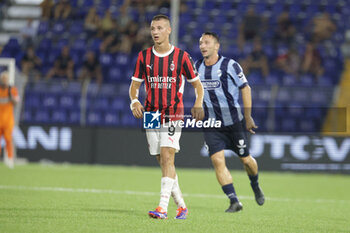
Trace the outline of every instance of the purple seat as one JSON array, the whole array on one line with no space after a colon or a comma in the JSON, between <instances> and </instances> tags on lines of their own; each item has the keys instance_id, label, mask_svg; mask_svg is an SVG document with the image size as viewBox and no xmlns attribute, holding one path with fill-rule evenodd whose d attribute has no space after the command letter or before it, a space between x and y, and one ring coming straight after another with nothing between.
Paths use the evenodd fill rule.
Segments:
<instances>
[{"instance_id":1,"label":"purple seat","mask_svg":"<svg viewBox=\"0 0 350 233\"><path fill-rule=\"evenodd\" d=\"M57 107L58 101L57 102L57 97L55 95L51 94L45 94L42 99L41 103L44 108L52 109Z\"/></svg>"},{"instance_id":2,"label":"purple seat","mask_svg":"<svg viewBox=\"0 0 350 233\"><path fill-rule=\"evenodd\" d=\"M57 21L56 22L52 27L52 30L51 31L56 35L62 35L66 30L66 26L63 22Z\"/></svg>"},{"instance_id":3,"label":"purple seat","mask_svg":"<svg viewBox=\"0 0 350 233\"><path fill-rule=\"evenodd\" d=\"M39 108L41 106L40 101L40 95L34 92L30 92L30 95L27 91L26 93L25 102L25 107L28 107L30 109L35 108Z\"/></svg>"},{"instance_id":4,"label":"purple seat","mask_svg":"<svg viewBox=\"0 0 350 233\"><path fill-rule=\"evenodd\" d=\"M95 126L97 125L101 125L103 123L102 120L101 112L99 111L89 111L87 114L87 125Z\"/></svg>"},{"instance_id":5,"label":"purple seat","mask_svg":"<svg viewBox=\"0 0 350 233\"><path fill-rule=\"evenodd\" d=\"M73 111L69 111L68 116L67 122L71 124L79 124L80 122L80 111L78 110L71 110Z\"/></svg>"},{"instance_id":6,"label":"purple seat","mask_svg":"<svg viewBox=\"0 0 350 233\"><path fill-rule=\"evenodd\" d=\"M118 126L119 124L119 116L118 112L109 111L105 113L104 118L104 124L110 126Z\"/></svg>"},{"instance_id":7,"label":"purple seat","mask_svg":"<svg viewBox=\"0 0 350 233\"><path fill-rule=\"evenodd\" d=\"M123 98L122 98L117 97L113 99L111 103L110 107L112 110L121 111L126 110L128 106L127 106L126 102L127 103L125 99Z\"/></svg>"},{"instance_id":8,"label":"purple seat","mask_svg":"<svg viewBox=\"0 0 350 233\"><path fill-rule=\"evenodd\" d=\"M36 110L34 114L34 122L39 123L49 123L50 121L50 115L48 110L44 109L39 109L41 110Z\"/></svg>"},{"instance_id":9,"label":"purple seat","mask_svg":"<svg viewBox=\"0 0 350 233\"><path fill-rule=\"evenodd\" d=\"M68 109L79 109L79 107L78 102L77 104L73 95L69 95L65 94L63 95L61 95L59 99L59 104L61 108Z\"/></svg>"},{"instance_id":10,"label":"purple seat","mask_svg":"<svg viewBox=\"0 0 350 233\"><path fill-rule=\"evenodd\" d=\"M33 119L33 117L32 110L30 108L26 107L25 107L24 111L22 113L21 117L21 121L28 123L32 123Z\"/></svg>"},{"instance_id":11,"label":"purple seat","mask_svg":"<svg viewBox=\"0 0 350 233\"><path fill-rule=\"evenodd\" d=\"M67 121L67 117L66 112L64 109L58 109L60 108L53 110L51 120L52 123L65 123Z\"/></svg>"},{"instance_id":12,"label":"purple seat","mask_svg":"<svg viewBox=\"0 0 350 233\"><path fill-rule=\"evenodd\" d=\"M106 79L111 82L117 82L121 80L123 75L124 75L124 72L122 72L121 68L117 66L118 67L113 67L115 66L108 68L108 74L106 78Z\"/></svg>"},{"instance_id":13,"label":"purple seat","mask_svg":"<svg viewBox=\"0 0 350 233\"><path fill-rule=\"evenodd\" d=\"M44 34L48 32L49 28L49 24L48 21L41 21L39 24L37 33L40 35L40 34Z\"/></svg>"}]
</instances>

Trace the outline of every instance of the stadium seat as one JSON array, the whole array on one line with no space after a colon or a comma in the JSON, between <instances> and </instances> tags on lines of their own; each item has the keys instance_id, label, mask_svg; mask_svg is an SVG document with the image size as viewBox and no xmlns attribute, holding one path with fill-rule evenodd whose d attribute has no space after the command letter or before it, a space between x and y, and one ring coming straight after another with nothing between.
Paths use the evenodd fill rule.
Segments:
<instances>
[{"instance_id":1,"label":"stadium seat","mask_svg":"<svg viewBox=\"0 0 350 233\"><path fill-rule=\"evenodd\" d=\"M102 120L101 111L90 111L87 113L87 117L86 121L87 125L94 126L101 125L103 123Z\"/></svg>"},{"instance_id":2,"label":"stadium seat","mask_svg":"<svg viewBox=\"0 0 350 233\"><path fill-rule=\"evenodd\" d=\"M329 87L333 85L332 77L326 76L320 76L318 79L317 84L320 86Z\"/></svg>"},{"instance_id":3,"label":"stadium seat","mask_svg":"<svg viewBox=\"0 0 350 233\"><path fill-rule=\"evenodd\" d=\"M116 98L112 99L111 104L110 106L111 110L120 111L128 111L128 107L130 107L126 104L128 103L125 98L115 97Z\"/></svg>"},{"instance_id":4,"label":"stadium seat","mask_svg":"<svg viewBox=\"0 0 350 233\"><path fill-rule=\"evenodd\" d=\"M314 78L310 75L303 75L301 76L300 77L299 84L301 84L303 86L312 86L314 83Z\"/></svg>"},{"instance_id":5,"label":"stadium seat","mask_svg":"<svg viewBox=\"0 0 350 233\"><path fill-rule=\"evenodd\" d=\"M282 79L283 79L283 84L287 86L293 86L297 84L297 79L294 75L288 74L289 75L285 75Z\"/></svg>"},{"instance_id":6,"label":"stadium seat","mask_svg":"<svg viewBox=\"0 0 350 233\"><path fill-rule=\"evenodd\" d=\"M264 80L262 76L259 72L253 72L249 74L247 78L248 82L253 85L260 85L264 83Z\"/></svg>"},{"instance_id":7,"label":"stadium seat","mask_svg":"<svg viewBox=\"0 0 350 233\"><path fill-rule=\"evenodd\" d=\"M294 118L283 118L282 120L281 118L281 123L280 130L282 133L297 132L299 131L298 123L296 119Z\"/></svg>"},{"instance_id":8,"label":"stadium seat","mask_svg":"<svg viewBox=\"0 0 350 233\"><path fill-rule=\"evenodd\" d=\"M51 30L54 35L59 35L59 36L63 34L66 30L66 25L61 21L56 21L52 27L52 30Z\"/></svg>"},{"instance_id":9,"label":"stadium seat","mask_svg":"<svg viewBox=\"0 0 350 233\"><path fill-rule=\"evenodd\" d=\"M40 21L37 31L38 34L41 35L46 34L49 30L49 22L47 21Z\"/></svg>"},{"instance_id":10,"label":"stadium seat","mask_svg":"<svg viewBox=\"0 0 350 233\"><path fill-rule=\"evenodd\" d=\"M310 99L312 103L315 103L320 104L324 106L328 106L328 105L331 101L332 100L332 96L333 92L328 92L320 90L310 92L311 96L311 98ZM327 88L326 90L328 90Z\"/></svg>"},{"instance_id":11,"label":"stadium seat","mask_svg":"<svg viewBox=\"0 0 350 233\"><path fill-rule=\"evenodd\" d=\"M70 112L69 110L67 122L70 124L73 124L78 125L80 122L81 114L80 116L80 111L78 110L71 110Z\"/></svg>"},{"instance_id":12,"label":"stadium seat","mask_svg":"<svg viewBox=\"0 0 350 233\"><path fill-rule=\"evenodd\" d=\"M26 108L27 107L31 109L32 108L39 108L41 105L40 96L39 94L34 92L29 92L27 89L26 93L25 100L24 104Z\"/></svg>"},{"instance_id":13,"label":"stadium seat","mask_svg":"<svg viewBox=\"0 0 350 233\"><path fill-rule=\"evenodd\" d=\"M287 107L288 109L288 116L297 118L303 116L305 113L306 106L305 108L301 103L295 102L289 102Z\"/></svg>"},{"instance_id":14,"label":"stadium seat","mask_svg":"<svg viewBox=\"0 0 350 233\"><path fill-rule=\"evenodd\" d=\"M327 111L328 107L328 105L325 105L321 103L314 103L310 106L305 107L305 114L304 114L306 118L319 119L321 119L322 118L324 113Z\"/></svg>"},{"instance_id":15,"label":"stadium seat","mask_svg":"<svg viewBox=\"0 0 350 233\"><path fill-rule=\"evenodd\" d=\"M83 54L86 50L86 41L87 40L79 38L81 39L77 39L73 41L75 42L73 42L71 47L71 51L75 51L79 52Z\"/></svg>"},{"instance_id":16,"label":"stadium seat","mask_svg":"<svg viewBox=\"0 0 350 233\"><path fill-rule=\"evenodd\" d=\"M292 97L289 102L291 103L296 102L297 106L298 104L299 103L305 103L306 100L310 100L310 95L309 97L310 91L308 89L304 88L299 88L301 89L293 89L292 93Z\"/></svg>"},{"instance_id":17,"label":"stadium seat","mask_svg":"<svg viewBox=\"0 0 350 233\"><path fill-rule=\"evenodd\" d=\"M57 100L57 96L53 94L45 94L42 99L41 103L44 108L48 109L52 109L56 108L58 104Z\"/></svg>"},{"instance_id":18,"label":"stadium seat","mask_svg":"<svg viewBox=\"0 0 350 233\"><path fill-rule=\"evenodd\" d=\"M33 86L32 85L31 90L37 93L43 93L47 92L48 88L49 90L48 86L49 87L47 82L43 81L37 81L39 82L35 82Z\"/></svg>"},{"instance_id":19,"label":"stadium seat","mask_svg":"<svg viewBox=\"0 0 350 233\"><path fill-rule=\"evenodd\" d=\"M122 117L121 124L122 126L131 127L135 127L139 125L140 124L140 120L133 117L132 113L129 111L127 112L123 112Z\"/></svg>"},{"instance_id":20,"label":"stadium seat","mask_svg":"<svg viewBox=\"0 0 350 233\"><path fill-rule=\"evenodd\" d=\"M22 111L21 120L22 121L26 123L32 123L33 119L32 110L31 111L30 107L24 107L26 108Z\"/></svg>"},{"instance_id":21,"label":"stadium seat","mask_svg":"<svg viewBox=\"0 0 350 233\"><path fill-rule=\"evenodd\" d=\"M315 133L319 132L320 129L318 124L317 123L314 119L310 120L311 119L301 119L299 122L299 128L301 132L308 133Z\"/></svg>"},{"instance_id":22,"label":"stadium seat","mask_svg":"<svg viewBox=\"0 0 350 233\"><path fill-rule=\"evenodd\" d=\"M101 63L102 68L108 68L112 65L113 61L113 58L111 54L107 53L102 53L101 55L100 53L99 59L100 65Z\"/></svg>"},{"instance_id":23,"label":"stadium seat","mask_svg":"<svg viewBox=\"0 0 350 233\"><path fill-rule=\"evenodd\" d=\"M38 109L40 110L36 110L34 114L34 122L36 123L40 123L45 124L50 123L50 114L48 110L44 109Z\"/></svg>"},{"instance_id":24,"label":"stadium seat","mask_svg":"<svg viewBox=\"0 0 350 233\"><path fill-rule=\"evenodd\" d=\"M68 120L67 119L66 111L63 109L58 108L52 111L51 123L52 122L53 123L64 123Z\"/></svg>"},{"instance_id":25,"label":"stadium seat","mask_svg":"<svg viewBox=\"0 0 350 233\"><path fill-rule=\"evenodd\" d=\"M108 82L115 83L116 83L121 80L123 75L125 75L124 71L123 73L120 67L118 66L113 66L108 69L108 72L106 76L104 76Z\"/></svg>"},{"instance_id":26,"label":"stadium seat","mask_svg":"<svg viewBox=\"0 0 350 233\"><path fill-rule=\"evenodd\" d=\"M228 0L225 0L224 2L223 0L220 6L220 10L223 12L227 10L227 9L231 9L233 6L232 2Z\"/></svg>"},{"instance_id":27,"label":"stadium seat","mask_svg":"<svg viewBox=\"0 0 350 233\"><path fill-rule=\"evenodd\" d=\"M83 0L82 5L83 8L89 8L93 6L94 6L94 0Z\"/></svg>"},{"instance_id":28,"label":"stadium seat","mask_svg":"<svg viewBox=\"0 0 350 233\"><path fill-rule=\"evenodd\" d=\"M273 74L269 74L265 79L265 84L268 85L273 85L280 84L281 82L281 77L278 76Z\"/></svg>"},{"instance_id":29,"label":"stadium seat","mask_svg":"<svg viewBox=\"0 0 350 233\"><path fill-rule=\"evenodd\" d=\"M103 97L100 96L96 98L97 99L92 100L92 105L93 109L100 110L106 110L110 107L109 100L108 98L103 96Z\"/></svg>"},{"instance_id":30,"label":"stadium seat","mask_svg":"<svg viewBox=\"0 0 350 233\"><path fill-rule=\"evenodd\" d=\"M104 116L104 125L111 126L118 126L119 124L119 116L118 112L108 111L107 111Z\"/></svg>"},{"instance_id":31,"label":"stadium seat","mask_svg":"<svg viewBox=\"0 0 350 233\"><path fill-rule=\"evenodd\" d=\"M100 40L102 39L98 39L96 38L92 40L89 46L89 50L94 50L92 51L98 52L99 50L100 45L102 41Z\"/></svg>"},{"instance_id":32,"label":"stadium seat","mask_svg":"<svg viewBox=\"0 0 350 233\"><path fill-rule=\"evenodd\" d=\"M53 41L49 38L44 38L39 42L38 49L40 51L44 51L46 52L51 48L52 42Z\"/></svg>"},{"instance_id":33,"label":"stadium seat","mask_svg":"<svg viewBox=\"0 0 350 233\"><path fill-rule=\"evenodd\" d=\"M80 94L81 90L81 83L79 82L69 82L67 87L66 90L67 93L75 94L80 95L81 93Z\"/></svg>"},{"instance_id":34,"label":"stadium seat","mask_svg":"<svg viewBox=\"0 0 350 233\"><path fill-rule=\"evenodd\" d=\"M196 0L188 0L187 2L186 0L186 4L188 8L189 9L195 9L197 7L197 3Z\"/></svg>"},{"instance_id":35,"label":"stadium seat","mask_svg":"<svg viewBox=\"0 0 350 233\"><path fill-rule=\"evenodd\" d=\"M64 94L59 97L59 106L62 108L67 109L71 109L71 110L79 108L79 104L76 101L74 95L70 94Z\"/></svg>"},{"instance_id":36,"label":"stadium seat","mask_svg":"<svg viewBox=\"0 0 350 233\"><path fill-rule=\"evenodd\" d=\"M69 32L71 36L78 36L82 34L83 32L84 34L84 26L83 22L79 21L74 21L71 25L69 29Z\"/></svg>"}]
</instances>

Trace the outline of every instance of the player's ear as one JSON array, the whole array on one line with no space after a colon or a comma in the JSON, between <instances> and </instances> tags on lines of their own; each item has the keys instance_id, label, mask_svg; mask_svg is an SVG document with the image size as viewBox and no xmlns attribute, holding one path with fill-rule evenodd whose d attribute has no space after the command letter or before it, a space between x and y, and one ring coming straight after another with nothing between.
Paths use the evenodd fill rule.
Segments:
<instances>
[{"instance_id":1,"label":"player's ear","mask_svg":"<svg viewBox=\"0 0 350 233\"><path fill-rule=\"evenodd\" d=\"M216 43L215 45L215 49L218 51L220 47L220 43Z\"/></svg>"},{"instance_id":2,"label":"player's ear","mask_svg":"<svg viewBox=\"0 0 350 233\"><path fill-rule=\"evenodd\" d=\"M168 28L168 32L170 35L172 30L169 24Z\"/></svg>"}]
</instances>

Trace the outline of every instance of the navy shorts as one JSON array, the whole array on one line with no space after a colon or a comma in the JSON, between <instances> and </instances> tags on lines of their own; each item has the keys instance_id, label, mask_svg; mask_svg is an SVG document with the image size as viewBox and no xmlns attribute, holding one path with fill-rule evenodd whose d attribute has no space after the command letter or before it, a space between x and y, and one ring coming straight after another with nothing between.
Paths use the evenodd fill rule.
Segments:
<instances>
[{"instance_id":1,"label":"navy shorts","mask_svg":"<svg viewBox=\"0 0 350 233\"><path fill-rule=\"evenodd\" d=\"M225 149L229 149L233 151L240 157L245 157L249 155L249 149L247 143L247 132L245 128L245 121L243 120L241 121L229 126L224 126L218 129L212 129L204 131L204 137L206 144L208 147L209 154L210 156L220 151Z\"/></svg>"}]
</instances>

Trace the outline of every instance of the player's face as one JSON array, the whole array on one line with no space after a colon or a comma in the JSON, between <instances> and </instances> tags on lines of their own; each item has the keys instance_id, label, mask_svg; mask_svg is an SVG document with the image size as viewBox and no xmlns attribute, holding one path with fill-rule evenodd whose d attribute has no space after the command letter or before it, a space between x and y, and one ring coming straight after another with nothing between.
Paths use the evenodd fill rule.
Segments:
<instances>
[{"instance_id":1,"label":"player's face","mask_svg":"<svg viewBox=\"0 0 350 233\"><path fill-rule=\"evenodd\" d=\"M213 56L217 54L218 53L219 45L219 44L213 36L207 35L203 35L200 39L199 44L200 50L204 58L208 58Z\"/></svg>"},{"instance_id":2,"label":"player's face","mask_svg":"<svg viewBox=\"0 0 350 233\"><path fill-rule=\"evenodd\" d=\"M2 74L0 78L0 84L4 86L8 86L9 82L9 78L7 74Z\"/></svg>"},{"instance_id":3,"label":"player's face","mask_svg":"<svg viewBox=\"0 0 350 233\"><path fill-rule=\"evenodd\" d=\"M161 20L156 20L151 22L151 35L154 42L158 44L169 41L169 36L171 32L171 29L168 21L163 19L159 19Z\"/></svg>"}]
</instances>

